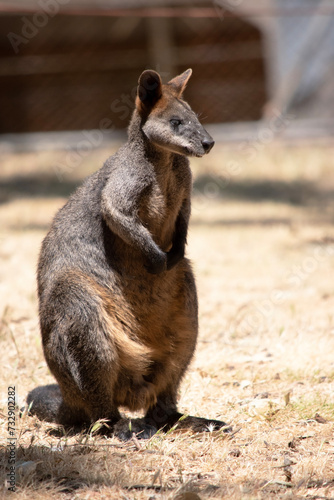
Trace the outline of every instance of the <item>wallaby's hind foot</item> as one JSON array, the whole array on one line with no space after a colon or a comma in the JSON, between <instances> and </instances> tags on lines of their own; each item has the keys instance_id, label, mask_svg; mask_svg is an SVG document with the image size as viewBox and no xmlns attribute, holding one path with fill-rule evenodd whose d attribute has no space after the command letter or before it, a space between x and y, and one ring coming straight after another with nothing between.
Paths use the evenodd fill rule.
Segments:
<instances>
[{"instance_id":1,"label":"wallaby's hind foot","mask_svg":"<svg viewBox=\"0 0 334 500\"><path fill-rule=\"evenodd\" d=\"M145 416L145 421L149 424L165 431L169 431L174 425L178 429L190 429L196 432L208 432L222 430L225 432L231 432L233 428L221 420L208 419L200 417L186 416L176 410L176 405L173 397L169 396L163 395L152 408L149 409Z\"/></svg>"},{"instance_id":2,"label":"wallaby's hind foot","mask_svg":"<svg viewBox=\"0 0 334 500\"><path fill-rule=\"evenodd\" d=\"M178 430L185 429L183 430L189 429L195 432L209 432L222 430L224 432L228 433L232 432L232 427L224 422L219 420L209 419L198 417L190 416L186 416L177 422L177 428Z\"/></svg>"},{"instance_id":3,"label":"wallaby's hind foot","mask_svg":"<svg viewBox=\"0 0 334 500\"><path fill-rule=\"evenodd\" d=\"M146 422L145 419L129 419L123 418L116 423L113 428L114 436L123 441L131 440L133 434L139 439L148 439L152 437L156 433L158 429L154 426Z\"/></svg>"}]
</instances>

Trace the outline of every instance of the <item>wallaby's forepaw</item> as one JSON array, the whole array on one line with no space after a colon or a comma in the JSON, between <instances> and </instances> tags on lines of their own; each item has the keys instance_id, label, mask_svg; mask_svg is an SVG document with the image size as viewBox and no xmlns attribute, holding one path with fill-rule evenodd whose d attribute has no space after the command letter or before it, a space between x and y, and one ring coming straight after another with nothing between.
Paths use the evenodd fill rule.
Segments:
<instances>
[{"instance_id":1,"label":"wallaby's forepaw","mask_svg":"<svg viewBox=\"0 0 334 500\"><path fill-rule=\"evenodd\" d=\"M161 251L158 253L156 253L149 258L146 262L145 267L147 271L151 274L159 274L167 270L167 255L165 252Z\"/></svg>"},{"instance_id":2,"label":"wallaby's forepaw","mask_svg":"<svg viewBox=\"0 0 334 500\"><path fill-rule=\"evenodd\" d=\"M178 262L184 258L185 250L184 246L179 248L175 247L171 247L173 248L167 253L167 270L169 270L173 268Z\"/></svg>"},{"instance_id":3,"label":"wallaby's forepaw","mask_svg":"<svg viewBox=\"0 0 334 500\"><path fill-rule=\"evenodd\" d=\"M147 423L146 423L144 419L135 419L131 420L125 418L120 420L114 425L113 430L115 437L123 441L130 440L134 433L137 439L149 439L157 432L157 428Z\"/></svg>"}]
</instances>

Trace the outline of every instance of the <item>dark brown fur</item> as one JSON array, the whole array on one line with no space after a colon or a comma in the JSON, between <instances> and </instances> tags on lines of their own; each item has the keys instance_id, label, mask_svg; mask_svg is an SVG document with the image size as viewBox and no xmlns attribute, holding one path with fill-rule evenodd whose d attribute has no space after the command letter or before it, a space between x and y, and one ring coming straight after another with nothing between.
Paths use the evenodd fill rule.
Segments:
<instances>
[{"instance_id":1,"label":"dark brown fur","mask_svg":"<svg viewBox=\"0 0 334 500\"><path fill-rule=\"evenodd\" d=\"M88 424L99 419L108 419L116 434L124 439L130 436L128 423L121 417L118 408L122 406L134 410L145 409L145 419L136 420L131 429L144 437L150 436L158 428L173 426L181 415L176 409L177 391L182 377L193 355L197 336L197 300L195 283L189 261L184 256L190 212L191 176L187 155L201 156L211 149L213 142L181 95L191 74L190 69L163 86L157 72L147 70L139 78L136 106L129 128L129 138L126 144L78 189L56 216L42 246L38 268L38 285L41 330L45 357L49 367L59 384L37 388L28 394L28 403L32 403L31 411L41 418L68 426ZM218 428L225 426L223 422L189 418L187 422L195 428L203 429L211 423Z\"/></svg>"}]
</instances>

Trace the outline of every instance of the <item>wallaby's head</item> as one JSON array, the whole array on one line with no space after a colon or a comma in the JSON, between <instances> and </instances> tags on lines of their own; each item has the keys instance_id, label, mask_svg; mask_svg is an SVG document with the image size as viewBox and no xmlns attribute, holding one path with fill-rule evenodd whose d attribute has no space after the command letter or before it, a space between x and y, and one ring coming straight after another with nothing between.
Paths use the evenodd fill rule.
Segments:
<instances>
[{"instance_id":1,"label":"wallaby's head","mask_svg":"<svg viewBox=\"0 0 334 500\"><path fill-rule=\"evenodd\" d=\"M171 80L166 84L163 85L159 74L152 70L147 70L142 73L139 79L136 103L136 109L142 119L142 129L147 138L156 145L163 148L176 153L188 156L202 156L210 151L214 144L213 140L200 123L196 115L189 106L182 98L183 92L192 73L191 68Z\"/></svg>"}]
</instances>

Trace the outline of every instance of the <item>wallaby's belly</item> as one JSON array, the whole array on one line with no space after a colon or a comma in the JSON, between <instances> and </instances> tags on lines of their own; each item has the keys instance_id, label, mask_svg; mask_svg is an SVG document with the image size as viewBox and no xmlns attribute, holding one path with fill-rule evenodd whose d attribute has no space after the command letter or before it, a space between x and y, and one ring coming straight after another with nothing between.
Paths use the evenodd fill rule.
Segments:
<instances>
[{"instance_id":1,"label":"wallaby's belly","mask_svg":"<svg viewBox=\"0 0 334 500\"><path fill-rule=\"evenodd\" d=\"M117 279L116 286L117 294L119 290L126 306L129 307L136 318L141 328L142 335L153 335L157 337L161 334L169 336L169 333L172 328L174 318L177 316L184 316L188 317L192 315L196 316L197 312L197 299L194 279L190 264L188 259L183 259L174 269L165 272L157 276L152 275L144 271L140 276L122 276Z\"/></svg>"}]
</instances>

